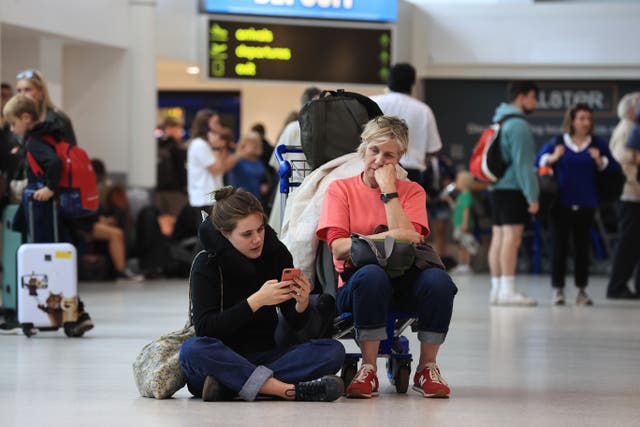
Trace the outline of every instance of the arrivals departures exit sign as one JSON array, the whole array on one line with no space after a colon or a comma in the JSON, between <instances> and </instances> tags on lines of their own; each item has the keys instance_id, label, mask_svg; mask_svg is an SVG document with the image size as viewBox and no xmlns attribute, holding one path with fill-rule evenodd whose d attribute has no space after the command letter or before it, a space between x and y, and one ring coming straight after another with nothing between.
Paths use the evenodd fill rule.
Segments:
<instances>
[{"instance_id":1,"label":"arrivals departures exit sign","mask_svg":"<svg viewBox=\"0 0 640 427\"><path fill-rule=\"evenodd\" d=\"M208 55L208 77L213 78L237 78L257 80L286 80L297 81L376 84L383 84L387 82L391 57L391 32L387 27L381 29L307 26L261 23L252 23L210 19L208 29L209 48Z\"/></svg>"}]
</instances>

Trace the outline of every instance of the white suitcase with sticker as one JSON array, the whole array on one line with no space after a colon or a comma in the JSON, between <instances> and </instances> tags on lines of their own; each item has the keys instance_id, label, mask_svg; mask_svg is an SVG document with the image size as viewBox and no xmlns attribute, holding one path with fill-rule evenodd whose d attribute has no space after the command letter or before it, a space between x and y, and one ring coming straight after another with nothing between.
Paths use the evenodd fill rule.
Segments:
<instances>
[{"instance_id":1,"label":"white suitcase with sticker","mask_svg":"<svg viewBox=\"0 0 640 427\"><path fill-rule=\"evenodd\" d=\"M71 337L71 331L77 320L78 307L77 286L77 257L75 247L68 243L27 243L20 246L17 253L18 320L26 336L31 336L39 330L54 330L63 327L67 335ZM32 231L34 224L29 224ZM58 216L54 214L54 222Z\"/></svg>"}]
</instances>

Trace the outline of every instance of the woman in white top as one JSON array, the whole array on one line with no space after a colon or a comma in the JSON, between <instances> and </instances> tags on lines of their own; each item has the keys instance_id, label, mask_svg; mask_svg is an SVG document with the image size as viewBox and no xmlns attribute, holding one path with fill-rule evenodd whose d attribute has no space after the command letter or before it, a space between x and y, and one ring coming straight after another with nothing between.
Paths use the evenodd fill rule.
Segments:
<instances>
[{"instance_id":1,"label":"woman in white top","mask_svg":"<svg viewBox=\"0 0 640 427\"><path fill-rule=\"evenodd\" d=\"M242 158L246 156L241 149L232 154L227 140L233 140L232 132L228 128L224 128L220 125L219 116L215 111L204 109L197 112L191 127L191 140L189 144L187 155L187 186L189 201L189 206L185 207L177 219L173 237L179 240L183 238L196 236L198 227L202 220L201 211L209 212L213 203L212 192L224 186L224 174L233 167Z\"/></svg>"}]
</instances>

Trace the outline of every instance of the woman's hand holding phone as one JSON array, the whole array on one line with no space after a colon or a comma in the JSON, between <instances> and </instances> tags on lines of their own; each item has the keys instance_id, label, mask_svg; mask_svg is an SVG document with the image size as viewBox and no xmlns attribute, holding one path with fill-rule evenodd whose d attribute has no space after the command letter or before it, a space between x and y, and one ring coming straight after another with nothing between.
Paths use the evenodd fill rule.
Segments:
<instances>
[{"instance_id":1,"label":"woman's hand holding phone","mask_svg":"<svg viewBox=\"0 0 640 427\"><path fill-rule=\"evenodd\" d=\"M270 280L265 282L259 290L246 299L254 313L263 306L271 306L279 304L292 298L290 282L283 282L275 280Z\"/></svg>"},{"instance_id":2,"label":"woman's hand holding phone","mask_svg":"<svg viewBox=\"0 0 640 427\"><path fill-rule=\"evenodd\" d=\"M290 294L296 301L296 311L300 313L304 312L307 309L309 301L309 295L311 291L311 285L309 281L302 273L300 269L294 268L287 268L283 270L282 277L282 281L290 284Z\"/></svg>"}]
</instances>

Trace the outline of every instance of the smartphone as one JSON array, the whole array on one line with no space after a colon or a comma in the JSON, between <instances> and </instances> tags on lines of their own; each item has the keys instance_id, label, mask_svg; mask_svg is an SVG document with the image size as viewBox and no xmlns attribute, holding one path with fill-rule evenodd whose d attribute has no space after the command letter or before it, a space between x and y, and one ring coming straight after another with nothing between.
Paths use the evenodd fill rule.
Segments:
<instances>
[{"instance_id":1,"label":"smartphone","mask_svg":"<svg viewBox=\"0 0 640 427\"><path fill-rule=\"evenodd\" d=\"M288 281L292 280L296 277L300 277L301 275L301 270L297 268L287 268L283 269L282 274L281 281Z\"/></svg>"}]
</instances>

